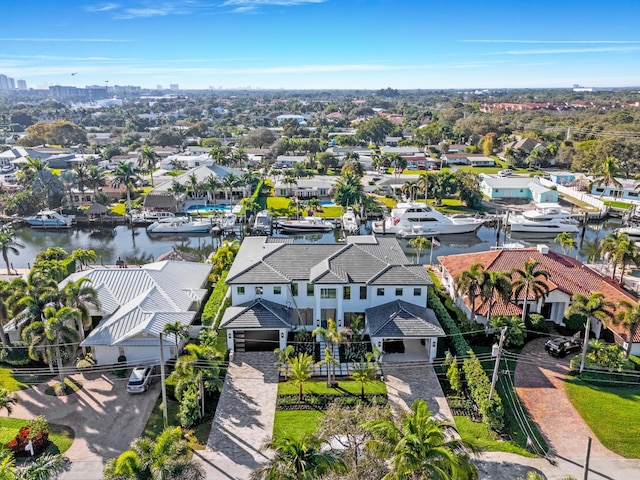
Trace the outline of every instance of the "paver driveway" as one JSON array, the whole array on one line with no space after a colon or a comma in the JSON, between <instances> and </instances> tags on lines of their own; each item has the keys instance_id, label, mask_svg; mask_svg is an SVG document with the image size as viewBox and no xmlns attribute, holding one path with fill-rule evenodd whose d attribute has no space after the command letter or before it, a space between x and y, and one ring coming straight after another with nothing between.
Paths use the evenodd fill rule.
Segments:
<instances>
[{"instance_id":1,"label":"paver driveway","mask_svg":"<svg viewBox=\"0 0 640 480\"><path fill-rule=\"evenodd\" d=\"M552 357L544 351L545 337L527 343L520 354L528 360L517 363L514 382L518 396L523 402L535 422L545 436L551 448L551 453L564 458L582 458L585 452L588 436L593 439L591 453L592 457L600 457L621 458L616 454L610 451L601 444L568 399L564 388L566 375L569 371L569 358L560 359Z\"/></svg>"},{"instance_id":2,"label":"paver driveway","mask_svg":"<svg viewBox=\"0 0 640 480\"><path fill-rule=\"evenodd\" d=\"M159 381L155 381L149 391L143 394L131 395L126 393L127 378L119 378L110 373L99 374L93 373L84 377L79 374L70 376L83 384L83 388L74 394L62 397L51 396L43 393L49 384L43 384L16 393L18 403L13 410L12 417L29 419L43 414L49 422L66 425L74 429L76 437L71 447L65 454L71 461L70 469L58 478L66 480L90 480L102 478L102 467L105 461L116 456L127 448L130 442L141 434L159 394ZM6 416L4 410L1 415Z\"/></svg>"}]
</instances>

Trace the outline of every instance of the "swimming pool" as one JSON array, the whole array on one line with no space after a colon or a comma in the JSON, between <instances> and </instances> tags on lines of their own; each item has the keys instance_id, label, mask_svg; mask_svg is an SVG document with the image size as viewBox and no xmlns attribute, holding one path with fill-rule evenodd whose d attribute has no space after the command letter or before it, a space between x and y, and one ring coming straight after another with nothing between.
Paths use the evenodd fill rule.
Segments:
<instances>
[{"instance_id":1,"label":"swimming pool","mask_svg":"<svg viewBox=\"0 0 640 480\"><path fill-rule=\"evenodd\" d=\"M230 212L231 208L226 205L190 205L185 211L188 213L197 213L226 212Z\"/></svg>"},{"instance_id":2,"label":"swimming pool","mask_svg":"<svg viewBox=\"0 0 640 480\"><path fill-rule=\"evenodd\" d=\"M336 204L332 201L322 201L321 204L321 206L336 206Z\"/></svg>"}]
</instances>

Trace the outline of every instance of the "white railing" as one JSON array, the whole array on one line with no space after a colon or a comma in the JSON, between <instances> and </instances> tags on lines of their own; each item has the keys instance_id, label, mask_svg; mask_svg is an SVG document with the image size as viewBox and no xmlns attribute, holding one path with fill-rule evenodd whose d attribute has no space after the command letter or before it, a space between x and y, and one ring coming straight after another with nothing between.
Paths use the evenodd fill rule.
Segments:
<instances>
[{"instance_id":1,"label":"white railing","mask_svg":"<svg viewBox=\"0 0 640 480\"><path fill-rule=\"evenodd\" d=\"M592 206L598 209L598 212L590 212L587 214L589 218L602 218L607 215L610 208L599 199L587 193L578 191L573 188L555 184L554 182L541 178L539 180L542 185L548 188L556 188L558 192Z\"/></svg>"}]
</instances>

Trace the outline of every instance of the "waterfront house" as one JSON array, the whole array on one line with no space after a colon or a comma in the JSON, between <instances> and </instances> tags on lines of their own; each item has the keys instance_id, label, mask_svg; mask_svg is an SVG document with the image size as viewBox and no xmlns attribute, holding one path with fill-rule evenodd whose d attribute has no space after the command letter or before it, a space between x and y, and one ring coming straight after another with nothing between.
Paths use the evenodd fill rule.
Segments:
<instances>
[{"instance_id":1,"label":"waterfront house","mask_svg":"<svg viewBox=\"0 0 640 480\"><path fill-rule=\"evenodd\" d=\"M446 164L467 165L478 167L490 167L495 166L495 160L482 154L454 153L444 153L441 158Z\"/></svg>"},{"instance_id":2,"label":"waterfront house","mask_svg":"<svg viewBox=\"0 0 640 480\"><path fill-rule=\"evenodd\" d=\"M536 178L520 177L513 176L503 177L492 175L481 175L480 189L485 196L491 199L529 199L539 203L558 203L558 191L543 187Z\"/></svg>"},{"instance_id":3,"label":"waterfront house","mask_svg":"<svg viewBox=\"0 0 640 480\"><path fill-rule=\"evenodd\" d=\"M207 286L211 265L198 263L170 261L163 261L145 265L141 267L133 266L126 268L100 267L91 268L72 274L59 285L61 289L69 282L85 278L91 280L90 285L97 291L101 309L91 311L92 317L97 324L80 345L90 347L98 364L114 364L120 356L125 356L127 364L159 363L159 334L166 324L178 322L185 326L191 324L207 291ZM167 335L163 341L166 359L177 357L175 338Z\"/></svg>"},{"instance_id":4,"label":"waterfront house","mask_svg":"<svg viewBox=\"0 0 640 480\"><path fill-rule=\"evenodd\" d=\"M599 197L611 197L616 199L637 201L640 200L640 189L638 189L639 180L618 178L616 179L621 185L609 185L593 183L593 179L591 179L589 194Z\"/></svg>"},{"instance_id":5,"label":"waterfront house","mask_svg":"<svg viewBox=\"0 0 640 480\"><path fill-rule=\"evenodd\" d=\"M278 179L274 186L274 196L281 197L296 197L300 199L307 199L311 198L326 199L330 198L333 193L334 186L337 182L337 178L328 176L316 176L315 178L309 179L297 179L295 184L285 183L282 179Z\"/></svg>"},{"instance_id":6,"label":"waterfront house","mask_svg":"<svg viewBox=\"0 0 640 480\"><path fill-rule=\"evenodd\" d=\"M468 295L461 295L456 291L455 278L475 263L480 263L488 271L510 271L523 268L525 261L537 261L540 269L548 271L552 276L546 282L549 292L545 299L536 300L532 294L526 299L528 312L536 312L558 325L564 325L564 312L572 302L572 296L578 292L587 296L594 292L602 292L606 299L615 303L624 300L634 304L638 299L610 279L593 270L571 257L551 251L545 244L532 248L495 250L475 253L452 255L438 257L442 270L441 280L450 295L470 319L475 314L476 321L486 326L489 302L483 303L478 297L472 307ZM624 326L610 323L609 330L602 332L602 323L592 318L592 329L599 338L602 333L604 338L624 346L629 340L629 333ZM516 298L506 304L496 296L491 302L491 315L521 315L525 298ZM640 354L640 327L632 337L632 354Z\"/></svg>"},{"instance_id":7,"label":"waterfront house","mask_svg":"<svg viewBox=\"0 0 640 480\"><path fill-rule=\"evenodd\" d=\"M228 348L237 351L273 351L276 347L285 348L290 331L302 330L311 331L320 326L326 327L329 319L334 319L339 330L351 327L356 316L364 319L364 333L374 347L385 353L393 343L419 345L426 357L432 360L436 356L437 340L444 333L433 311L427 307L427 289L432 283L423 266L410 264L396 239L367 236L350 236L345 244L297 244L288 239L257 237L245 238L226 279L231 291L231 305L226 311L221 322L221 328L227 331Z\"/></svg>"}]
</instances>

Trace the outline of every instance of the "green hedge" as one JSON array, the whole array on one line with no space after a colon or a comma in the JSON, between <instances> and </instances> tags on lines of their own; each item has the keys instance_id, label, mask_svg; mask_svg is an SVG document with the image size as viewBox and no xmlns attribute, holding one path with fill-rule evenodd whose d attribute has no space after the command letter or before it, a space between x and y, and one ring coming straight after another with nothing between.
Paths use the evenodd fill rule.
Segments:
<instances>
[{"instance_id":1,"label":"green hedge","mask_svg":"<svg viewBox=\"0 0 640 480\"><path fill-rule=\"evenodd\" d=\"M212 293L203 309L201 317L202 324L206 326L213 326L216 315L223 301L229 287L225 283L228 271L224 271L215 286Z\"/></svg>"},{"instance_id":2,"label":"green hedge","mask_svg":"<svg viewBox=\"0 0 640 480\"><path fill-rule=\"evenodd\" d=\"M432 288L429 288L427 298L429 307L433 309L445 332L450 338L451 343L456 355L465 356L471 348L454 320L450 316L448 311Z\"/></svg>"},{"instance_id":3,"label":"green hedge","mask_svg":"<svg viewBox=\"0 0 640 480\"><path fill-rule=\"evenodd\" d=\"M472 351L469 351L469 357L464 359L463 364L463 369L471 395L474 401L478 406L484 422L491 428L498 431L504 427L504 412L500 396L494 391L493 397L489 399L491 383L481 363Z\"/></svg>"}]
</instances>

